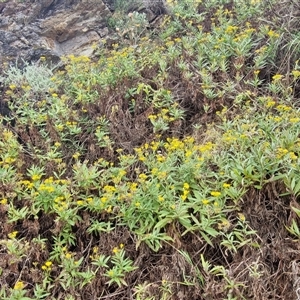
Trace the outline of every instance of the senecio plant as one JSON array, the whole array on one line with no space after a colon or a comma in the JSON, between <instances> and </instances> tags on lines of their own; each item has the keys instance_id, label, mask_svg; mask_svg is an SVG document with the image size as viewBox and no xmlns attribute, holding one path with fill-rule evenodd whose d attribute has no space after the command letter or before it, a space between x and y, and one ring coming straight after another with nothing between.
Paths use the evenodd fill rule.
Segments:
<instances>
[{"instance_id":1,"label":"senecio plant","mask_svg":"<svg viewBox=\"0 0 300 300\"><path fill-rule=\"evenodd\" d=\"M278 1L273 1L167 0L168 12L152 30L146 26L145 16L136 12L128 16L117 11L118 19L109 20L119 39L112 45L103 41L104 47L97 49L97 59L71 55L63 57L65 68L57 71L48 67L43 56L37 64L28 64L21 70L8 66L1 78L10 113L2 117L0 133L0 217L2 230L0 234L0 298L13 300L40 299L124 299L130 294L133 299L174 299L184 292L191 299L266 299L272 295L292 298L296 295L291 287L298 288L293 275L288 275L274 287L274 277L279 274L261 253L268 253L275 263L279 258L273 243L294 252L300 237L299 183L300 177L299 155L300 151L299 82L300 75L299 50L295 46L300 35L289 27L289 34L284 30L283 21L268 13ZM293 274L297 262L292 256L277 264L284 265L284 274ZM284 51L289 65L288 70L282 67L286 61L281 61L280 51ZM286 295L283 286L290 287L291 294Z\"/></svg>"}]
</instances>

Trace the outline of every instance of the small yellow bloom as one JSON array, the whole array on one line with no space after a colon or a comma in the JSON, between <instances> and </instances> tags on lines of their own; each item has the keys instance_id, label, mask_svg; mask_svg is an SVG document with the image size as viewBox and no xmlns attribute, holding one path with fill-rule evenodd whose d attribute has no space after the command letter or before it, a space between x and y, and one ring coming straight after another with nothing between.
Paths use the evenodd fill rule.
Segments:
<instances>
[{"instance_id":1,"label":"small yellow bloom","mask_svg":"<svg viewBox=\"0 0 300 300\"><path fill-rule=\"evenodd\" d=\"M21 281L17 281L14 286L14 290L22 290L24 287L24 283Z\"/></svg>"},{"instance_id":2,"label":"small yellow bloom","mask_svg":"<svg viewBox=\"0 0 300 300\"><path fill-rule=\"evenodd\" d=\"M183 201L185 201L187 199L187 195L184 194L180 196Z\"/></svg>"},{"instance_id":3,"label":"small yellow bloom","mask_svg":"<svg viewBox=\"0 0 300 300\"><path fill-rule=\"evenodd\" d=\"M18 231L14 231L10 233L9 232L8 237L11 239L17 238L16 237L18 233Z\"/></svg>"},{"instance_id":4,"label":"small yellow bloom","mask_svg":"<svg viewBox=\"0 0 300 300\"><path fill-rule=\"evenodd\" d=\"M59 131L63 131L64 127L65 126L61 124L57 124L59 125L56 125L56 129Z\"/></svg>"},{"instance_id":5,"label":"small yellow bloom","mask_svg":"<svg viewBox=\"0 0 300 300\"><path fill-rule=\"evenodd\" d=\"M72 157L77 160L80 156L80 154L81 153L77 152L75 153L74 153Z\"/></svg>"},{"instance_id":6,"label":"small yellow bloom","mask_svg":"<svg viewBox=\"0 0 300 300\"><path fill-rule=\"evenodd\" d=\"M299 78L300 76L300 70L294 70L293 69L292 74L295 78Z\"/></svg>"},{"instance_id":7,"label":"small yellow bloom","mask_svg":"<svg viewBox=\"0 0 300 300\"><path fill-rule=\"evenodd\" d=\"M203 205L206 205L210 203L210 201L206 199L203 199L202 201Z\"/></svg>"},{"instance_id":8,"label":"small yellow bloom","mask_svg":"<svg viewBox=\"0 0 300 300\"><path fill-rule=\"evenodd\" d=\"M158 197L158 201L161 202L165 201L164 200L164 197L160 195Z\"/></svg>"},{"instance_id":9,"label":"small yellow bloom","mask_svg":"<svg viewBox=\"0 0 300 300\"><path fill-rule=\"evenodd\" d=\"M210 194L214 197L219 197L221 194L221 192L216 191L212 191Z\"/></svg>"},{"instance_id":10,"label":"small yellow bloom","mask_svg":"<svg viewBox=\"0 0 300 300\"><path fill-rule=\"evenodd\" d=\"M33 181L36 181L40 179L41 177L41 175L35 174L34 173L31 177Z\"/></svg>"},{"instance_id":11,"label":"small yellow bloom","mask_svg":"<svg viewBox=\"0 0 300 300\"><path fill-rule=\"evenodd\" d=\"M298 158L298 156L293 152L289 152L289 155L292 160L297 160Z\"/></svg>"},{"instance_id":12,"label":"small yellow bloom","mask_svg":"<svg viewBox=\"0 0 300 300\"><path fill-rule=\"evenodd\" d=\"M266 105L268 108L273 107L276 103L277 102L271 100L267 102Z\"/></svg>"},{"instance_id":13,"label":"small yellow bloom","mask_svg":"<svg viewBox=\"0 0 300 300\"><path fill-rule=\"evenodd\" d=\"M16 161L17 160L11 157L7 157L4 159L4 163L9 164L10 164Z\"/></svg>"},{"instance_id":14,"label":"small yellow bloom","mask_svg":"<svg viewBox=\"0 0 300 300\"><path fill-rule=\"evenodd\" d=\"M184 183L183 188L186 190L188 190L190 187L188 183Z\"/></svg>"},{"instance_id":15,"label":"small yellow bloom","mask_svg":"<svg viewBox=\"0 0 300 300\"><path fill-rule=\"evenodd\" d=\"M224 183L223 186L223 188L229 188L231 185L227 183Z\"/></svg>"},{"instance_id":16,"label":"small yellow bloom","mask_svg":"<svg viewBox=\"0 0 300 300\"><path fill-rule=\"evenodd\" d=\"M274 82L276 82L282 79L284 76L280 74L275 74L272 78Z\"/></svg>"},{"instance_id":17,"label":"small yellow bloom","mask_svg":"<svg viewBox=\"0 0 300 300\"><path fill-rule=\"evenodd\" d=\"M279 37L279 34L272 30L269 30L267 34L270 38L274 37L275 38Z\"/></svg>"},{"instance_id":18,"label":"small yellow bloom","mask_svg":"<svg viewBox=\"0 0 300 300\"><path fill-rule=\"evenodd\" d=\"M8 199L4 198L0 200L0 204L4 205L7 204L7 200Z\"/></svg>"},{"instance_id":19,"label":"small yellow bloom","mask_svg":"<svg viewBox=\"0 0 300 300\"><path fill-rule=\"evenodd\" d=\"M147 175L143 173L140 173L142 174L138 174L140 175L138 176L140 181L144 182L147 178Z\"/></svg>"},{"instance_id":20,"label":"small yellow bloom","mask_svg":"<svg viewBox=\"0 0 300 300\"><path fill-rule=\"evenodd\" d=\"M297 118L291 118L288 120L292 123L298 123L300 120L300 118L296 117Z\"/></svg>"},{"instance_id":21,"label":"small yellow bloom","mask_svg":"<svg viewBox=\"0 0 300 300\"><path fill-rule=\"evenodd\" d=\"M45 264L40 268L44 271L51 271L52 266L52 262L50 261L46 261Z\"/></svg>"},{"instance_id":22,"label":"small yellow bloom","mask_svg":"<svg viewBox=\"0 0 300 300\"><path fill-rule=\"evenodd\" d=\"M52 266L52 262L50 261L46 261L45 264L45 266L50 267Z\"/></svg>"},{"instance_id":23,"label":"small yellow bloom","mask_svg":"<svg viewBox=\"0 0 300 300\"><path fill-rule=\"evenodd\" d=\"M238 217L243 223L245 220L246 219L244 214L240 213L238 213Z\"/></svg>"}]
</instances>

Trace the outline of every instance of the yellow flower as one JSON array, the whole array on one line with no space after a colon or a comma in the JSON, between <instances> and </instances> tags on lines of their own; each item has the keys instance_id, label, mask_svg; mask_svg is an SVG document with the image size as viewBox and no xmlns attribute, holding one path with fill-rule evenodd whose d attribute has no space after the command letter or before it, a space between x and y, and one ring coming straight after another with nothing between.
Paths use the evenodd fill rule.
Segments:
<instances>
[{"instance_id":1,"label":"yellow flower","mask_svg":"<svg viewBox=\"0 0 300 300\"><path fill-rule=\"evenodd\" d=\"M283 75L279 74L275 74L272 78L274 82L276 82L282 79L283 77Z\"/></svg>"},{"instance_id":2,"label":"yellow flower","mask_svg":"<svg viewBox=\"0 0 300 300\"><path fill-rule=\"evenodd\" d=\"M292 123L298 123L300 120L300 118L296 117L297 118L291 118L288 120Z\"/></svg>"},{"instance_id":3,"label":"yellow flower","mask_svg":"<svg viewBox=\"0 0 300 300\"><path fill-rule=\"evenodd\" d=\"M40 179L41 177L41 175L35 174L34 173L31 177L33 181L36 181Z\"/></svg>"},{"instance_id":4,"label":"yellow flower","mask_svg":"<svg viewBox=\"0 0 300 300\"><path fill-rule=\"evenodd\" d=\"M238 213L238 217L243 223L245 220L246 219L244 214L240 213Z\"/></svg>"},{"instance_id":5,"label":"yellow flower","mask_svg":"<svg viewBox=\"0 0 300 300\"><path fill-rule=\"evenodd\" d=\"M188 190L190 187L188 183L184 183L183 188L186 190Z\"/></svg>"},{"instance_id":6,"label":"yellow flower","mask_svg":"<svg viewBox=\"0 0 300 300\"><path fill-rule=\"evenodd\" d=\"M276 38L279 37L279 34L272 30L269 30L267 34L268 36L272 38L272 37Z\"/></svg>"},{"instance_id":7,"label":"yellow flower","mask_svg":"<svg viewBox=\"0 0 300 300\"><path fill-rule=\"evenodd\" d=\"M276 102L271 100L269 101L268 101L266 105L268 108L273 106L277 103Z\"/></svg>"},{"instance_id":8,"label":"yellow flower","mask_svg":"<svg viewBox=\"0 0 300 300\"><path fill-rule=\"evenodd\" d=\"M187 194L183 194L180 196L183 201L185 201L187 198Z\"/></svg>"},{"instance_id":9,"label":"yellow flower","mask_svg":"<svg viewBox=\"0 0 300 300\"><path fill-rule=\"evenodd\" d=\"M47 271L51 271L52 266L52 262L50 261L46 261L45 263L41 268L42 270Z\"/></svg>"},{"instance_id":10,"label":"yellow flower","mask_svg":"<svg viewBox=\"0 0 300 300\"><path fill-rule=\"evenodd\" d=\"M7 199L6 198L2 198L4 199L0 200L0 204L4 205L7 204Z\"/></svg>"},{"instance_id":11,"label":"yellow flower","mask_svg":"<svg viewBox=\"0 0 300 300\"><path fill-rule=\"evenodd\" d=\"M227 183L224 183L223 186L223 188L229 188L231 185Z\"/></svg>"},{"instance_id":12,"label":"yellow flower","mask_svg":"<svg viewBox=\"0 0 300 300\"><path fill-rule=\"evenodd\" d=\"M165 201L164 200L164 197L160 195L158 197L158 201L161 202Z\"/></svg>"},{"instance_id":13,"label":"yellow flower","mask_svg":"<svg viewBox=\"0 0 300 300\"><path fill-rule=\"evenodd\" d=\"M138 174L140 175L138 176L140 181L144 182L147 178L147 175L143 173L140 173L142 174Z\"/></svg>"},{"instance_id":14,"label":"yellow flower","mask_svg":"<svg viewBox=\"0 0 300 300\"><path fill-rule=\"evenodd\" d=\"M24 283L21 281L17 281L14 286L14 290L22 290L24 287Z\"/></svg>"},{"instance_id":15,"label":"yellow flower","mask_svg":"<svg viewBox=\"0 0 300 300\"><path fill-rule=\"evenodd\" d=\"M18 231L14 231L10 233L9 232L8 237L11 239L17 238L16 237L18 233Z\"/></svg>"},{"instance_id":16,"label":"yellow flower","mask_svg":"<svg viewBox=\"0 0 300 300\"><path fill-rule=\"evenodd\" d=\"M211 194L213 197L219 197L221 194L221 192L216 191L212 191Z\"/></svg>"},{"instance_id":17,"label":"yellow flower","mask_svg":"<svg viewBox=\"0 0 300 300\"><path fill-rule=\"evenodd\" d=\"M50 267L52 266L52 262L50 261L46 261L45 264L45 266Z\"/></svg>"},{"instance_id":18,"label":"yellow flower","mask_svg":"<svg viewBox=\"0 0 300 300\"><path fill-rule=\"evenodd\" d=\"M59 125L56 125L56 129L59 131L63 131L64 127L65 126L61 124L57 124Z\"/></svg>"},{"instance_id":19,"label":"yellow flower","mask_svg":"<svg viewBox=\"0 0 300 300\"><path fill-rule=\"evenodd\" d=\"M74 153L72 157L77 160L80 156L80 154L81 153L77 152L75 153Z\"/></svg>"},{"instance_id":20,"label":"yellow flower","mask_svg":"<svg viewBox=\"0 0 300 300\"><path fill-rule=\"evenodd\" d=\"M300 70L294 70L293 69L292 74L295 78L299 78L300 76Z\"/></svg>"},{"instance_id":21,"label":"yellow flower","mask_svg":"<svg viewBox=\"0 0 300 300\"><path fill-rule=\"evenodd\" d=\"M210 201L206 199L203 199L202 201L203 205L205 205L209 204Z\"/></svg>"},{"instance_id":22,"label":"yellow flower","mask_svg":"<svg viewBox=\"0 0 300 300\"><path fill-rule=\"evenodd\" d=\"M223 219L221 223L218 224L218 229L226 231L229 229L231 224L230 223L227 219Z\"/></svg>"},{"instance_id":23,"label":"yellow flower","mask_svg":"<svg viewBox=\"0 0 300 300\"><path fill-rule=\"evenodd\" d=\"M297 160L298 158L298 156L293 152L289 152L290 158L293 160Z\"/></svg>"}]
</instances>

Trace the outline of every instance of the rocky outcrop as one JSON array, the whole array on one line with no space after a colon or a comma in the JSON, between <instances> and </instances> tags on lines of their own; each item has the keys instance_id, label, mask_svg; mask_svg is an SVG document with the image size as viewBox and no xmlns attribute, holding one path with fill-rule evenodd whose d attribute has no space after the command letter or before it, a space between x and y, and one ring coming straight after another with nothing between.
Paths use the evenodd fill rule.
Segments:
<instances>
[{"instance_id":1,"label":"rocky outcrop","mask_svg":"<svg viewBox=\"0 0 300 300\"><path fill-rule=\"evenodd\" d=\"M21 58L26 61L36 61L42 56L53 62L59 61L60 57L67 54L82 55L90 56L101 41L109 32L107 25L107 19L111 16L111 12L101 0L27 0L22 2L9 0L0 4L0 65L5 61L15 60Z\"/></svg>"},{"instance_id":2,"label":"rocky outcrop","mask_svg":"<svg viewBox=\"0 0 300 300\"><path fill-rule=\"evenodd\" d=\"M104 40L115 42L118 38L118 34L115 34L108 29L108 19L113 16L115 8L116 0L8 0L4 1L0 0L0 72L4 62L19 62L22 66L22 61L31 62L37 61L43 56L48 62L59 63L61 56L70 54L92 56L95 49L100 46ZM157 17L168 12L165 5L165 0L123 0L125 5L124 10L125 14L134 11L145 14L146 20L152 25Z\"/></svg>"}]
</instances>

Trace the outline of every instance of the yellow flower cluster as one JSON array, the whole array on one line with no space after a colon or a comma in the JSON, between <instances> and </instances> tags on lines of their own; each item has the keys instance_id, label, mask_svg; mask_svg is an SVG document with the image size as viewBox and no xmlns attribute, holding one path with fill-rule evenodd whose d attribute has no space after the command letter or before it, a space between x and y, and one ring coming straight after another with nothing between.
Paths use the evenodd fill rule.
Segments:
<instances>
[{"instance_id":1,"label":"yellow flower cluster","mask_svg":"<svg viewBox=\"0 0 300 300\"><path fill-rule=\"evenodd\" d=\"M39 174L33 174L31 177L32 181L36 181L41 180L39 179L43 176Z\"/></svg>"},{"instance_id":2,"label":"yellow flower cluster","mask_svg":"<svg viewBox=\"0 0 300 300\"><path fill-rule=\"evenodd\" d=\"M217 191L212 191L210 194L212 195L210 196L217 197L221 196L221 192Z\"/></svg>"},{"instance_id":3,"label":"yellow flower cluster","mask_svg":"<svg viewBox=\"0 0 300 300\"><path fill-rule=\"evenodd\" d=\"M291 72L294 77L295 78L299 78L300 76L300 70L294 70Z\"/></svg>"},{"instance_id":4,"label":"yellow flower cluster","mask_svg":"<svg viewBox=\"0 0 300 300\"><path fill-rule=\"evenodd\" d=\"M7 200L8 199L4 198L0 200L0 204L2 205L6 205L7 204Z\"/></svg>"},{"instance_id":5,"label":"yellow flower cluster","mask_svg":"<svg viewBox=\"0 0 300 300\"><path fill-rule=\"evenodd\" d=\"M126 170L122 169L120 170L119 170L118 174L112 178L114 184L116 184L120 183L123 177L127 174Z\"/></svg>"},{"instance_id":6,"label":"yellow flower cluster","mask_svg":"<svg viewBox=\"0 0 300 300\"><path fill-rule=\"evenodd\" d=\"M14 290L22 290L24 287L25 286L23 282L21 281L17 281L14 286Z\"/></svg>"},{"instance_id":7,"label":"yellow flower cluster","mask_svg":"<svg viewBox=\"0 0 300 300\"><path fill-rule=\"evenodd\" d=\"M228 34L235 33L237 31L239 27L230 25L226 28L225 32Z\"/></svg>"},{"instance_id":8,"label":"yellow flower cluster","mask_svg":"<svg viewBox=\"0 0 300 300\"><path fill-rule=\"evenodd\" d=\"M187 198L190 192L190 187L188 183L184 183L183 186L183 192L181 196L180 197L184 202Z\"/></svg>"},{"instance_id":9,"label":"yellow flower cluster","mask_svg":"<svg viewBox=\"0 0 300 300\"><path fill-rule=\"evenodd\" d=\"M175 121L175 119L174 117L170 115L170 113L169 109L165 108L162 108L158 114L152 114L148 116L148 117L151 122L155 122L156 120L161 119L165 121L166 122L171 122Z\"/></svg>"},{"instance_id":10,"label":"yellow flower cluster","mask_svg":"<svg viewBox=\"0 0 300 300\"><path fill-rule=\"evenodd\" d=\"M164 144L165 149L169 152L173 152L179 150L183 150L185 147L185 143L177 138L167 138L167 143Z\"/></svg>"},{"instance_id":11,"label":"yellow flower cluster","mask_svg":"<svg viewBox=\"0 0 300 300\"><path fill-rule=\"evenodd\" d=\"M51 184L46 184L42 183L38 188L38 191L41 192L53 193L55 191L55 187Z\"/></svg>"},{"instance_id":12,"label":"yellow flower cluster","mask_svg":"<svg viewBox=\"0 0 300 300\"><path fill-rule=\"evenodd\" d=\"M276 153L276 157L278 158L282 158L287 156L288 154L288 157L292 160L297 160L298 158L298 156L292 151L287 150L289 149L279 147L278 149L277 147Z\"/></svg>"},{"instance_id":13,"label":"yellow flower cluster","mask_svg":"<svg viewBox=\"0 0 300 300\"><path fill-rule=\"evenodd\" d=\"M61 211L66 210L69 208L69 203L64 196L59 196L54 199L54 209L61 212Z\"/></svg>"},{"instance_id":14,"label":"yellow flower cluster","mask_svg":"<svg viewBox=\"0 0 300 300\"><path fill-rule=\"evenodd\" d=\"M273 82L277 82L281 80L284 76L280 74L276 74L272 76Z\"/></svg>"},{"instance_id":15,"label":"yellow flower cluster","mask_svg":"<svg viewBox=\"0 0 300 300\"><path fill-rule=\"evenodd\" d=\"M52 267L52 262L50 261L46 261L44 265L43 264L41 268L43 271L47 271L47 272L51 271Z\"/></svg>"},{"instance_id":16,"label":"yellow flower cluster","mask_svg":"<svg viewBox=\"0 0 300 300\"><path fill-rule=\"evenodd\" d=\"M267 33L267 35L271 38L278 38L279 36L279 34L272 30L269 30Z\"/></svg>"},{"instance_id":17,"label":"yellow flower cluster","mask_svg":"<svg viewBox=\"0 0 300 300\"><path fill-rule=\"evenodd\" d=\"M282 112L287 111L293 110L292 109L292 107L282 104L278 105L276 107L277 110Z\"/></svg>"},{"instance_id":18,"label":"yellow flower cluster","mask_svg":"<svg viewBox=\"0 0 300 300\"><path fill-rule=\"evenodd\" d=\"M208 143L201 145L198 146L198 150L203 153L204 152L208 152L212 151L215 146L216 145L211 142L208 142Z\"/></svg>"},{"instance_id":19,"label":"yellow flower cluster","mask_svg":"<svg viewBox=\"0 0 300 300\"><path fill-rule=\"evenodd\" d=\"M10 233L9 232L8 237L11 239L15 239L18 233L18 231L14 231Z\"/></svg>"},{"instance_id":20,"label":"yellow flower cluster","mask_svg":"<svg viewBox=\"0 0 300 300\"><path fill-rule=\"evenodd\" d=\"M118 247L114 247L112 251L115 255L116 254L120 252L124 247L124 244L121 243Z\"/></svg>"}]
</instances>

